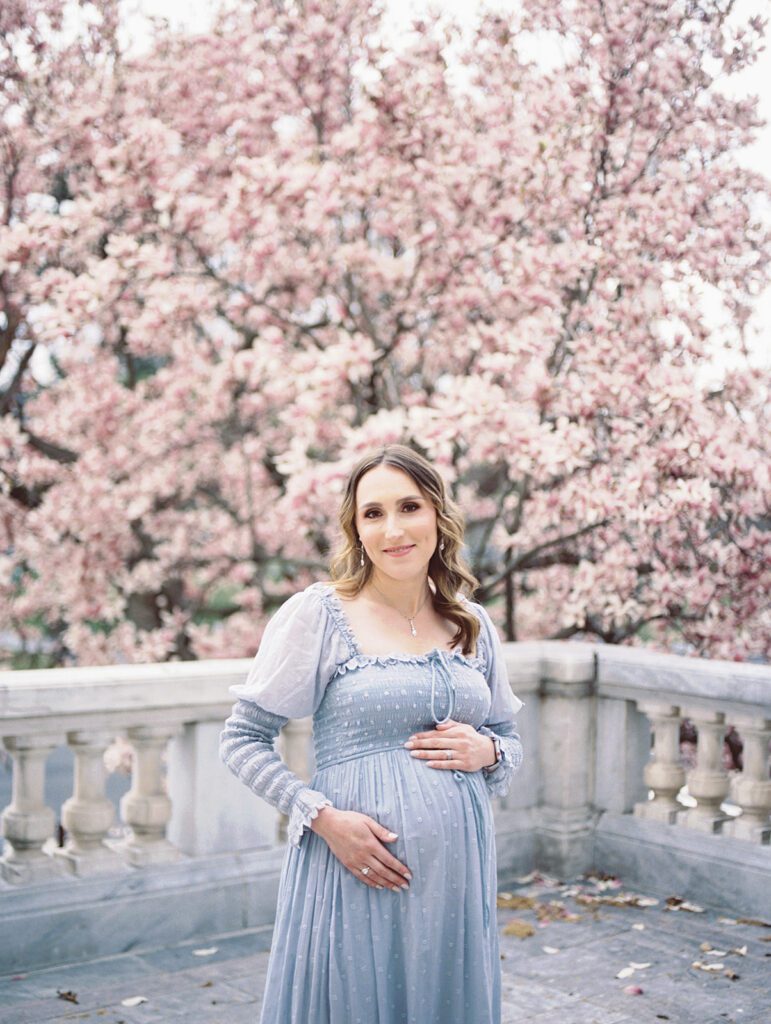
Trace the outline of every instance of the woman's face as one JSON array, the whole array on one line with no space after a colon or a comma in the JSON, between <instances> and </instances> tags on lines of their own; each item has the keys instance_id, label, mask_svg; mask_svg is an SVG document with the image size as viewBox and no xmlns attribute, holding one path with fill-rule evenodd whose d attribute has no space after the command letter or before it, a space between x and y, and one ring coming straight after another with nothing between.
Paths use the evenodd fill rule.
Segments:
<instances>
[{"instance_id":1,"label":"woman's face","mask_svg":"<svg viewBox=\"0 0 771 1024\"><path fill-rule=\"evenodd\" d=\"M428 563L436 548L438 539L436 510L430 499L422 494L416 482L406 472L391 466L381 464L366 472L358 482L355 495L356 509L354 523L366 553L374 565L375 575L381 574L395 580L406 580L426 577ZM406 549L399 553L396 549Z\"/></svg>"}]
</instances>

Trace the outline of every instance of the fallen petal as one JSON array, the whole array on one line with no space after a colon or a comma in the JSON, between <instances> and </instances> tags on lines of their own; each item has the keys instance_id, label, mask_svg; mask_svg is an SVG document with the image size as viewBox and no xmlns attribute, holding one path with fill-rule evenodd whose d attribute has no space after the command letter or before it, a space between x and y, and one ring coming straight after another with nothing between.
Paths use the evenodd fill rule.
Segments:
<instances>
[{"instance_id":1,"label":"fallen petal","mask_svg":"<svg viewBox=\"0 0 771 1024\"><path fill-rule=\"evenodd\" d=\"M745 956L747 952L747 947L745 944L744 946L732 949L728 952L735 954L742 956Z\"/></svg>"},{"instance_id":2,"label":"fallen petal","mask_svg":"<svg viewBox=\"0 0 771 1024\"><path fill-rule=\"evenodd\" d=\"M132 1007L137 1006L147 1001L146 997L138 996L127 998L121 1001L121 1005L128 1007Z\"/></svg>"},{"instance_id":3,"label":"fallen petal","mask_svg":"<svg viewBox=\"0 0 771 1024\"><path fill-rule=\"evenodd\" d=\"M208 948L204 948L193 950L193 955L200 956L209 956L214 954L218 951L218 947L210 947Z\"/></svg>"},{"instance_id":4,"label":"fallen petal","mask_svg":"<svg viewBox=\"0 0 771 1024\"><path fill-rule=\"evenodd\" d=\"M697 913L704 913L703 908L693 903L687 901L679 897L671 896L666 899L666 904L665 909L670 910L674 910L687 911Z\"/></svg>"},{"instance_id":5,"label":"fallen petal","mask_svg":"<svg viewBox=\"0 0 771 1024\"><path fill-rule=\"evenodd\" d=\"M515 936L521 938L529 937L535 933L535 929L533 925L528 922L518 919L512 919L503 929L503 934Z\"/></svg>"},{"instance_id":6,"label":"fallen petal","mask_svg":"<svg viewBox=\"0 0 771 1024\"><path fill-rule=\"evenodd\" d=\"M636 930L640 930L640 931L645 929L645 925L642 923L636 923L632 925L632 928Z\"/></svg>"},{"instance_id":7,"label":"fallen petal","mask_svg":"<svg viewBox=\"0 0 771 1024\"><path fill-rule=\"evenodd\" d=\"M707 955L712 956L723 957L728 955L727 951L723 951L714 949L707 950Z\"/></svg>"},{"instance_id":8,"label":"fallen petal","mask_svg":"<svg viewBox=\"0 0 771 1024\"><path fill-rule=\"evenodd\" d=\"M644 963L640 963L630 962L629 966L635 970L641 970L647 968L651 966L651 962Z\"/></svg>"},{"instance_id":9,"label":"fallen petal","mask_svg":"<svg viewBox=\"0 0 771 1024\"><path fill-rule=\"evenodd\" d=\"M616 974L615 978L621 979L629 977L634 974L634 967L624 967Z\"/></svg>"},{"instance_id":10,"label":"fallen petal","mask_svg":"<svg viewBox=\"0 0 771 1024\"><path fill-rule=\"evenodd\" d=\"M557 954L560 950L557 948L549 946L543 946L542 948L545 953L550 954Z\"/></svg>"},{"instance_id":11,"label":"fallen petal","mask_svg":"<svg viewBox=\"0 0 771 1024\"><path fill-rule=\"evenodd\" d=\"M629 995L643 995L643 990L640 986L636 985L627 985L623 990L624 994Z\"/></svg>"},{"instance_id":12,"label":"fallen petal","mask_svg":"<svg viewBox=\"0 0 771 1024\"><path fill-rule=\"evenodd\" d=\"M536 907L538 901L533 897L523 896L510 893L499 893L497 899L497 907L500 909L531 909Z\"/></svg>"}]
</instances>

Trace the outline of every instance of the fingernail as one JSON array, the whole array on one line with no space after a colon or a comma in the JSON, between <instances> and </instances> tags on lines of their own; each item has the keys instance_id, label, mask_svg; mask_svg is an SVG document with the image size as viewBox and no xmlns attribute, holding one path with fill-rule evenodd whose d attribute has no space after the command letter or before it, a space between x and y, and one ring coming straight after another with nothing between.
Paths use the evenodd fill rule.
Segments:
<instances>
[{"instance_id":1,"label":"fingernail","mask_svg":"<svg viewBox=\"0 0 771 1024\"><path fill-rule=\"evenodd\" d=\"M413 757L418 757L419 755L419 751L415 750L411 750L409 754Z\"/></svg>"},{"instance_id":2,"label":"fingernail","mask_svg":"<svg viewBox=\"0 0 771 1024\"><path fill-rule=\"evenodd\" d=\"M412 876L410 872L409 871L405 871L407 872L404 872L404 877L408 879L408 880L412 880Z\"/></svg>"},{"instance_id":3,"label":"fingernail","mask_svg":"<svg viewBox=\"0 0 771 1024\"><path fill-rule=\"evenodd\" d=\"M407 883L403 883L400 887L404 890L408 890L409 887Z\"/></svg>"},{"instance_id":4,"label":"fingernail","mask_svg":"<svg viewBox=\"0 0 771 1024\"><path fill-rule=\"evenodd\" d=\"M398 886L397 885L393 885L392 887L392 891L397 892L399 892L400 891Z\"/></svg>"},{"instance_id":5,"label":"fingernail","mask_svg":"<svg viewBox=\"0 0 771 1024\"><path fill-rule=\"evenodd\" d=\"M411 749L414 745L412 741L408 741L404 743L404 747Z\"/></svg>"},{"instance_id":6,"label":"fingernail","mask_svg":"<svg viewBox=\"0 0 771 1024\"><path fill-rule=\"evenodd\" d=\"M377 883L376 888L381 890L385 888L383 885Z\"/></svg>"},{"instance_id":7,"label":"fingernail","mask_svg":"<svg viewBox=\"0 0 771 1024\"><path fill-rule=\"evenodd\" d=\"M398 838L398 835L396 833L390 832L389 831L388 836L391 840L392 839Z\"/></svg>"}]
</instances>

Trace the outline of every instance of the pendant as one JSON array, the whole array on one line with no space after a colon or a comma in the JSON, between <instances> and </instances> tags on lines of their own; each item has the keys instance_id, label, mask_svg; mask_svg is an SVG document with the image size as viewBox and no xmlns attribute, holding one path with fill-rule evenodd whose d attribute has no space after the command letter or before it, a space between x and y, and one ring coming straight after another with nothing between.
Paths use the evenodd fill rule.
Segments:
<instances>
[{"instance_id":1,"label":"pendant","mask_svg":"<svg viewBox=\"0 0 771 1024\"><path fill-rule=\"evenodd\" d=\"M408 619L409 623L410 623L411 633L413 637L417 636L417 633L414 624L413 619L409 618L411 619Z\"/></svg>"}]
</instances>

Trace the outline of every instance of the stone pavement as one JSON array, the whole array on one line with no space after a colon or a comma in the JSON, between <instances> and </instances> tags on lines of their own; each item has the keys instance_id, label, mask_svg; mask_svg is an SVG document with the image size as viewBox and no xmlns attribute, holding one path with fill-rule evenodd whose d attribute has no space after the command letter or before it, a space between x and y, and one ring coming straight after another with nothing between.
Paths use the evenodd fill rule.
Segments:
<instances>
[{"instance_id":1,"label":"stone pavement","mask_svg":"<svg viewBox=\"0 0 771 1024\"><path fill-rule=\"evenodd\" d=\"M629 892L615 879L584 878L567 884L535 874L500 887L498 916L503 972L503 1024L658 1024L771 1024L771 924L739 918L685 904ZM178 1024L186 1018L191 1024L257 1024L270 942L270 929L215 936L170 948L140 951L78 964L0 977L0 1024L74 1024Z\"/></svg>"}]
</instances>

